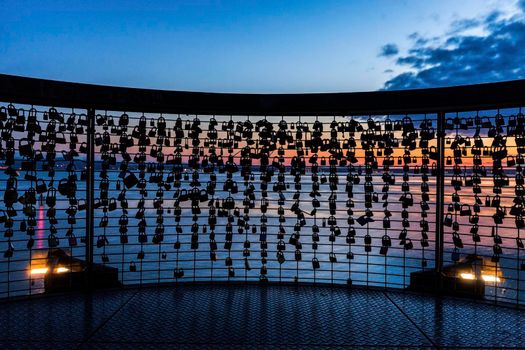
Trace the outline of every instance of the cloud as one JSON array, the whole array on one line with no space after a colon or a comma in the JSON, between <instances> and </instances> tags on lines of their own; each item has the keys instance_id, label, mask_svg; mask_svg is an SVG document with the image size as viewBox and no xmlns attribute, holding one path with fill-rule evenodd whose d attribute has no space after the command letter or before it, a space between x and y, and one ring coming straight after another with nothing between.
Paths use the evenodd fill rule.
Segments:
<instances>
[{"instance_id":1,"label":"cloud","mask_svg":"<svg viewBox=\"0 0 525 350\"><path fill-rule=\"evenodd\" d=\"M396 65L408 68L408 70L385 82L384 89L390 90L448 86L469 84L525 78L525 23L523 14L525 13L525 0L520 0L518 4L522 13L509 18L503 18L499 12L492 12L483 19L468 19L454 22L448 34L440 39L437 45L436 40L423 38L417 33L411 34L409 38L413 41L413 45L406 55L397 58ZM464 31L479 27L483 29L483 35L466 35Z\"/></svg>"},{"instance_id":2,"label":"cloud","mask_svg":"<svg viewBox=\"0 0 525 350\"><path fill-rule=\"evenodd\" d=\"M501 13L499 11L495 10L496 11L492 11L485 19L485 23L491 23L496 22L501 15Z\"/></svg>"},{"instance_id":3,"label":"cloud","mask_svg":"<svg viewBox=\"0 0 525 350\"><path fill-rule=\"evenodd\" d=\"M397 55L399 52L397 45L390 43L381 47L381 48L380 52L378 56L381 57L391 57Z\"/></svg>"},{"instance_id":4,"label":"cloud","mask_svg":"<svg viewBox=\"0 0 525 350\"><path fill-rule=\"evenodd\" d=\"M469 29L475 28L481 25L483 23L477 19L460 19L462 20L457 20L451 23L451 30L450 34L457 34Z\"/></svg>"}]
</instances>

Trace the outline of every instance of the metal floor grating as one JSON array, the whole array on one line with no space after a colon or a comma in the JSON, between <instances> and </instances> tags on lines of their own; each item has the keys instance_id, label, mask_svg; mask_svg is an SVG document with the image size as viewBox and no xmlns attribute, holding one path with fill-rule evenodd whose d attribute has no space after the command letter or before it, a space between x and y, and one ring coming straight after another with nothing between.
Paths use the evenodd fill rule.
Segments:
<instances>
[{"instance_id":1,"label":"metal floor grating","mask_svg":"<svg viewBox=\"0 0 525 350\"><path fill-rule=\"evenodd\" d=\"M55 296L0 303L0 344L2 349L46 349L119 349L154 348L203 349L324 349L372 348L377 349L408 348L428 349L437 348L470 348L525 347L525 317L522 311L453 298L441 298L403 293L315 286L198 285L98 292L90 295L78 294Z\"/></svg>"}]
</instances>

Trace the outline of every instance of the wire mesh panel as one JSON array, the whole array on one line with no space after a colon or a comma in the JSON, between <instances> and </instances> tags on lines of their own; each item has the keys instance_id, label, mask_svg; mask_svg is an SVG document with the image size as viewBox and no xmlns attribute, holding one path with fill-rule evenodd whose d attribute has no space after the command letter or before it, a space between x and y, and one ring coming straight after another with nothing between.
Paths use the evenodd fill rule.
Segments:
<instances>
[{"instance_id":1,"label":"wire mesh panel","mask_svg":"<svg viewBox=\"0 0 525 350\"><path fill-rule=\"evenodd\" d=\"M118 267L124 283L218 280L255 280L346 283L386 286L407 287L411 271L433 268L433 253L435 222L435 116L391 117L275 117L147 115L101 112L96 115L97 176L96 181L96 261Z\"/></svg>"},{"instance_id":2,"label":"wire mesh panel","mask_svg":"<svg viewBox=\"0 0 525 350\"><path fill-rule=\"evenodd\" d=\"M85 229L85 159L86 147L85 140L86 114L79 111L61 110L51 108L3 104L0 108L0 123L1 137L0 158L2 162L2 171L0 175L3 202L0 207L0 224L2 228L1 247L3 255L0 261L0 297L40 293L44 291L44 275L49 274L61 274L72 270L72 264L75 258L84 258L83 240ZM66 255L69 259L61 259Z\"/></svg>"},{"instance_id":3,"label":"wire mesh panel","mask_svg":"<svg viewBox=\"0 0 525 350\"><path fill-rule=\"evenodd\" d=\"M484 279L486 295L496 300L522 303L524 298L522 281L525 268L522 258L523 252L522 231L525 226L523 215L523 200L525 193L523 175L525 144L524 134L525 118L520 109L507 109L490 111L455 113L447 114L446 125L446 205L444 218L446 250L445 260L457 268L459 276L464 279Z\"/></svg>"}]
</instances>

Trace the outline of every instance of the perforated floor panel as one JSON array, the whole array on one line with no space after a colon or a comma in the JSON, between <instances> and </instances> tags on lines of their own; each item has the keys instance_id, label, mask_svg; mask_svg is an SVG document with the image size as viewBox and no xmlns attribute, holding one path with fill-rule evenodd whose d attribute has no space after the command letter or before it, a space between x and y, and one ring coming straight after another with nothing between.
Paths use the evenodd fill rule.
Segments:
<instances>
[{"instance_id":1,"label":"perforated floor panel","mask_svg":"<svg viewBox=\"0 0 525 350\"><path fill-rule=\"evenodd\" d=\"M333 349L366 348L380 349L405 348L429 349L438 348L525 347L525 317L522 311L451 298L439 298L402 293L314 286L196 285L192 286L153 288L99 292L90 295L78 294L46 297L0 304L0 348L27 349L120 349L172 349Z\"/></svg>"}]
</instances>

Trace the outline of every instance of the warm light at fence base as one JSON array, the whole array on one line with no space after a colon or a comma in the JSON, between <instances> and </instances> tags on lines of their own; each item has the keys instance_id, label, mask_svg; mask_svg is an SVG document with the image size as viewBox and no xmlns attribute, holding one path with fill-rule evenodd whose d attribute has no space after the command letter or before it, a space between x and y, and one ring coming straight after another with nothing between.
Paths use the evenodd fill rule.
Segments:
<instances>
[{"instance_id":1,"label":"warm light at fence base","mask_svg":"<svg viewBox=\"0 0 525 350\"><path fill-rule=\"evenodd\" d=\"M48 268L46 267L42 268L35 268L30 271L31 276L32 275L36 275L45 274L48 272Z\"/></svg>"},{"instance_id":2,"label":"warm light at fence base","mask_svg":"<svg viewBox=\"0 0 525 350\"><path fill-rule=\"evenodd\" d=\"M501 282L501 280L499 277L492 275L490 275L482 274L481 277L485 282ZM461 273L460 276L462 279L471 280L475 280L476 278L476 276L474 274L470 273Z\"/></svg>"},{"instance_id":3,"label":"warm light at fence base","mask_svg":"<svg viewBox=\"0 0 525 350\"><path fill-rule=\"evenodd\" d=\"M498 277L493 275L482 275L482 279L486 282L496 282L498 283L502 280Z\"/></svg>"},{"instance_id":4,"label":"warm light at fence base","mask_svg":"<svg viewBox=\"0 0 525 350\"><path fill-rule=\"evenodd\" d=\"M474 274L470 273L461 273L460 276L462 279L471 280L475 280L476 278Z\"/></svg>"},{"instance_id":5,"label":"warm light at fence base","mask_svg":"<svg viewBox=\"0 0 525 350\"><path fill-rule=\"evenodd\" d=\"M33 275L41 275L46 274L49 270L49 268L48 267L45 267L41 268L37 268L31 269L30 274ZM54 273L64 273L70 271L69 268L63 267L59 267L54 270Z\"/></svg>"}]
</instances>

